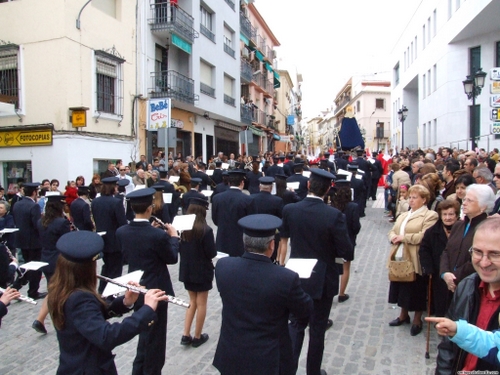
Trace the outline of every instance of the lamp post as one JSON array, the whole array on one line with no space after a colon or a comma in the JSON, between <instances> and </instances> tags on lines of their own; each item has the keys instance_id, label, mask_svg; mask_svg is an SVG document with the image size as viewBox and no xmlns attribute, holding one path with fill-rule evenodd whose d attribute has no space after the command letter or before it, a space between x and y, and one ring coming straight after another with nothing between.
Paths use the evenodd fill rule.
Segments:
<instances>
[{"instance_id":1,"label":"lamp post","mask_svg":"<svg viewBox=\"0 0 500 375\"><path fill-rule=\"evenodd\" d=\"M476 118L476 97L480 94L484 84L487 73L482 71L481 67L477 72L472 75L468 75L464 81L463 80L464 91L468 98L468 100L472 99L472 111L470 121L470 129L469 129L471 145L471 150L475 149L475 138Z\"/></svg>"},{"instance_id":2,"label":"lamp post","mask_svg":"<svg viewBox=\"0 0 500 375\"><path fill-rule=\"evenodd\" d=\"M398 117L401 123L402 129L401 135L402 133L401 142L401 151L405 150L404 149L404 123L407 117L408 110L406 106L404 104L399 111L396 113L398 113Z\"/></svg>"}]
</instances>

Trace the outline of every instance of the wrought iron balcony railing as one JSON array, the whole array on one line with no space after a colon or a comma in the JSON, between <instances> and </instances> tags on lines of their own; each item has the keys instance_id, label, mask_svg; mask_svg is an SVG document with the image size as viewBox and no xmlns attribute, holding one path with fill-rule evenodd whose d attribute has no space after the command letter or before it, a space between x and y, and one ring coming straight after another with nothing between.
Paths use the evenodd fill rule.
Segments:
<instances>
[{"instance_id":1,"label":"wrought iron balcony railing","mask_svg":"<svg viewBox=\"0 0 500 375\"><path fill-rule=\"evenodd\" d=\"M200 92L204 94L208 95L215 98L215 89L208 85L203 83L200 83Z\"/></svg>"},{"instance_id":2,"label":"wrought iron balcony railing","mask_svg":"<svg viewBox=\"0 0 500 375\"><path fill-rule=\"evenodd\" d=\"M252 26L250 20L247 18L243 12L240 12L240 30L243 34L246 37L250 39L252 38Z\"/></svg>"},{"instance_id":3,"label":"wrought iron balcony railing","mask_svg":"<svg viewBox=\"0 0 500 375\"><path fill-rule=\"evenodd\" d=\"M194 94L194 80L191 79L173 70L151 73L152 84L152 88L149 90L151 97L169 97L173 99L192 104L199 99L197 95Z\"/></svg>"},{"instance_id":4,"label":"wrought iron balcony railing","mask_svg":"<svg viewBox=\"0 0 500 375\"><path fill-rule=\"evenodd\" d=\"M215 42L215 34L206 27L204 25L200 24L200 32L213 42Z\"/></svg>"},{"instance_id":5,"label":"wrought iron balcony railing","mask_svg":"<svg viewBox=\"0 0 500 375\"><path fill-rule=\"evenodd\" d=\"M235 98L232 98L231 96L224 94L224 103L232 106L235 106Z\"/></svg>"},{"instance_id":6,"label":"wrought iron balcony railing","mask_svg":"<svg viewBox=\"0 0 500 375\"><path fill-rule=\"evenodd\" d=\"M233 1L229 0L225 0L225 1L231 8L231 9L235 10L235 3Z\"/></svg>"},{"instance_id":7,"label":"wrought iron balcony railing","mask_svg":"<svg viewBox=\"0 0 500 375\"><path fill-rule=\"evenodd\" d=\"M240 63L240 75L241 79L247 83L248 83L252 80L253 72L251 64L247 61L242 59Z\"/></svg>"},{"instance_id":8,"label":"wrought iron balcony railing","mask_svg":"<svg viewBox=\"0 0 500 375\"><path fill-rule=\"evenodd\" d=\"M252 112L251 108L246 105L241 105L240 108L240 116L241 122L242 122L248 125L251 125L252 121Z\"/></svg>"},{"instance_id":9,"label":"wrought iron balcony railing","mask_svg":"<svg viewBox=\"0 0 500 375\"><path fill-rule=\"evenodd\" d=\"M194 18L175 3L170 1L164 2L157 2L150 5L151 12L150 13L150 17L148 21L151 26L151 31L158 32L166 30L170 32L175 32L188 41L193 42L195 38L199 37L198 32L193 28L194 22Z\"/></svg>"}]
</instances>

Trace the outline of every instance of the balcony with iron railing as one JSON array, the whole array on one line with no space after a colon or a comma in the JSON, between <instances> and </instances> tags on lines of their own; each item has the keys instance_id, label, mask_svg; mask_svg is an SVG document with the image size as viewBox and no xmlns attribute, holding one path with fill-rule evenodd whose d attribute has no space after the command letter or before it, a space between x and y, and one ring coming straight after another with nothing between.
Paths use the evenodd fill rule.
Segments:
<instances>
[{"instance_id":1,"label":"balcony with iron railing","mask_svg":"<svg viewBox=\"0 0 500 375\"><path fill-rule=\"evenodd\" d=\"M236 101L235 98L232 97L228 95L224 94L224 103L230 105L234 107L237 105L235 105Z\"/></svg>"},{"instance_id":2,"label":"balcony with iron railing","mask_svg":"<svg viewBox=\"0 0 500 375\"><path fill-rule=\"evenodd\" d=\"M261 51L264 56L266 56L267 47L266 44L266 39L262 36L259 34L256 35L256 40L257 48Z\"/></svg>"},{"instance_id":3,"label":"balcony with iron railing","mask_svg":"<svg viewBox=\"0 0 500 375\"><path fill-rule=\"evenodd\" d=\"M232 48L230 44L230 40L228 38L224 37L224 47L223 47L225 52L232 57L235 58L235 52L233 48Z\"/></svg>"},{"instance_id":4,"label":"balcony with iron railing","mask_svg":"<svg viewBox=\"0 0 500 375\"><path fill-rule=\"evenodd\" d=\"M168 33L174 32L191 43L194 42L194 38L200 37L198 33L194 28L194 18L188 13L169 0L165 2L157 2L150 5L150 17L148 21L151 27L151 31L157 33L167 32Z\"/></svg>"},{"instance_id":5,"label":"balcony with iron railing","mask_svg":"<svg viewBox=\"0 0 500 375\"><path fill-rule=\"evenodd\" d=\"M338 104L336 107L335 112L336 115L343 107L349 103L351 99L350 96L345 96Z\"/></svg>"},{"instance_id":6,"label":"balcony with iron railing","mask_svg":"<svg viewBox=\"0 0 500 375\"><path fill-rule=\"evenodd\" d=\"M251 40L252 37L252 26L250 21L245 15L243 12L240 12L240 30L244 36Z\"/></svg>"},{"instance_id":7,"label":"balcony with iron railing","mask_svg":"<svg viewBox=\"0 0 500 375\"><path fill-rule=\"evenodd\" d=\"M213 42L215 43L215 34L206 27L204 25L200 24L200 32L209 39Z\"/></svg>"},{"instance_id":8,"label":"balcony with iron railing","mask_svg":"<svg viewBox=\"0 0 500 375\"><path fill-rule=\"evenodd\" d=\"M199 99L197 95L194 94L194 80L191 79L173 70L164 71L151 73L152 87L149 91L151 97L155 98L162 97L167 97L187 103L192 104Z\"/></svg>"},{"instance_id":9,"label":"balcony with iron railing","mask_svg":"<svg viewBox=\"0 0 500 375\"><path fill-rule=\"evenodd\" d=\"M232 10L235 10L235 3L233 1L229 0L225 0L226 3L230 6Z\"/></svg>"},{"instance_id":10,"label":"balcony with iron railing","mask_svg":"<svg viewBox=\"0 0 500 375\"><path fill-rule=\"evenodd\" d=\"M252 81L253 72L251 64L247 61L243 59L241 60L240 61L240 78L246 83L250 83L248 82Z\"/></svg>"},{"instance_id":11,"label":"balcony with iron railing","mask_svg":"<svg viewBox=\"0 0 500 375\"><path fill-rule=\"evenodd\" d=\"M208 85L203 83L200 83L200 92L204 94L215 98L215 89Z\"/></svg>"},{"instance_id":12,"label":"balcony with iron railing","mask_svg":"<svg viewBox=\"0 0 500 375\"><path fill-rule=\"evenodd\" d=\"M246 104L240 106L240 116L241 122L247 124L247 125L251 125L252 121L252 112L251 108L247 105Z\"/></svg>"}]
</instances>

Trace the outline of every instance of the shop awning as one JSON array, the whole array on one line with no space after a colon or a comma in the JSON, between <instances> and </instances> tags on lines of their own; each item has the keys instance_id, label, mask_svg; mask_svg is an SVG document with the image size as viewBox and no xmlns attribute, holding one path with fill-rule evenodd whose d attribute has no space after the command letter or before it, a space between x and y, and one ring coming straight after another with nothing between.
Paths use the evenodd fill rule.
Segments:
<instances>
[{"instance_id":1,"label":"shop awning","mask_svg":"<svg viewBox=\"0 0 500 375\"><path fill-rule=\"evenodd\" d=\"M274 88L279 88L280 86L280 78L279 74L275 71L273 72L274 74Z\"/></svg>"},{"instance_id":2,"label":"shop awning","mask_svg":"<svg viewBox=\"0 0 500 375\"><path fill-rule=\"evenodd\" d=\"M264 58L261 52L257 50L255 50L255 56L258 60L262 62L264 59Z\"/></svg>"},{"instance_id":3,"label":"shop awning","mask_svg":"<svg viewBox=\"0 0 500 375\"><path fill-rule=\"evenodd\" d=\"M253 127L250 127L251 132L255 135L260 136L261 136L261 137L265 135L264 131L258 129Z\"/></svg>"},{"instance_id":4,"label":"shop awning","mask_svg":"<svg viewBox=\"0 0 500 375\"><path fill-rule=\"evenodd\" d=\"M240 40L241 40L246 44L244 45L249 46L250 42L248 38L241 33L240 34Z\"/></svg>"}]
</instances>

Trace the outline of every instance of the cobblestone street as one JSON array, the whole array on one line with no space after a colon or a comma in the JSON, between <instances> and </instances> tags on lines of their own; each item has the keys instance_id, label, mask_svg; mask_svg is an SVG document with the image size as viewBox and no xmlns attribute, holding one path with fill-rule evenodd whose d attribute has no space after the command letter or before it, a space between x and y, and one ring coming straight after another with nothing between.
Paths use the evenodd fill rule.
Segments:
<instances>
[{"instance_id":1,"label":"cobblestone street","mask_svg":"<svg viewBox=\"0 0 500 375\"><path fill-rule=\"evenodd\" d=\"M400 309L387 303L388 288L389 284L385 266L389 245L387 234L392 226L383 215L383 190L379 189L377 201L369 201L358 240L355 256L351 269L351 277L347 292L351 298L339 305L336 297L330 316L334 322L333 327L327 332L323 365L328 374L425 375L433 374L436 355L436 347L439 339L433 327L431 333L430 359L425 359L426 329L416 337L410 336L410 325L389 328L388 322L398 316ZM49 318L46 322L48 335L40 335L31 328L31 324L36 317L40 304L36 306L21 302L14 302L9 308L9 313L3 320L0 332L0 375L55 375L58 363L58 345L55 332ZM220 327L221 303L214 281L214 288L209 295L207 317L204 330L211 337L207 343L198 348L180 346L185 309L170 304L166 362L162 374L219 374L212 364ZM114 350L119 374L130 374L137 343L137 338ZM176 296L188 300L188 296L178 278L178 265L169 266ZM305 375L305 355L308 348L304 344L298 375ZM42 280L42 290L45 290L45 280Z\"/></svg>"}]
</instances>

